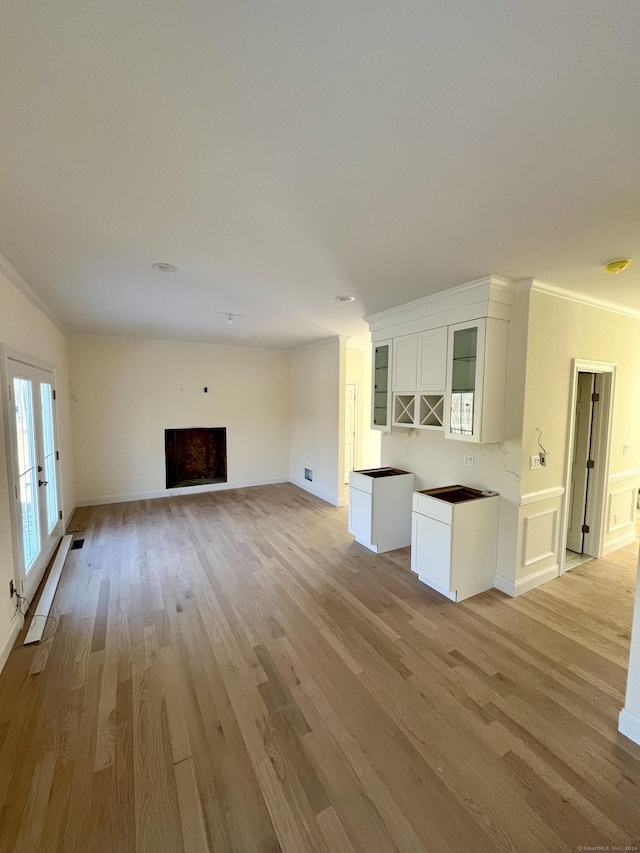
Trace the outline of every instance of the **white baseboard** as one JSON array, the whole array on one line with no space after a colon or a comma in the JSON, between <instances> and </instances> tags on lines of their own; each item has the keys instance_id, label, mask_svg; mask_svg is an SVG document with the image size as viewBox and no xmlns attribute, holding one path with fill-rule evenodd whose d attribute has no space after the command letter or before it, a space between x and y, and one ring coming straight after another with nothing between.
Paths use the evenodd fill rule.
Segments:
<instances>
[{"instance_id":1,"label":"white baseboard","mask_svg":"<svg viewBox=\"0 0 640 853\"><path fill-rule=\"evenodd\" d=\"M332 497L310 485L308 481L300 481L290 477L289 482L294 485L334 506L345 506L345 499L341 497L337 501Z\"/></svg>"},{"instance_id":2,"label":"white baseboard","mask_svg":"<svg viewBox=\"0 0 640 853\"><path fill-rule=\"evenodd\" d=\"M78 500L76 506L83 507L144 500L148 500L217 491L231 490L258 486L279 484L289 482L288 478L268 478L268 479L240 482L232 482L179 488L137 493L110 495Z\"/></svg>"},{"instance_id":3,"label":"white baseboard","mask_svg":"<svg viewBox=\"0 0 640 853\"><path fill-rule=\"evenodd\" d=\"M640 744L640 717L624 708L623 708L619 714L618 729L621 734L638 744Z\"/></svg>"},{"instance_id":4,"label":"white baseboard","mask_svg":"<svg viewBox=\"0 0 640 853\"><path fill-rule=\"evenodd\" d=\"M15 617L4 640L0 646L0 673L4 667L24 622L24 619L19 612Z\"/></svg>"},{"instance_id":5,"label":"white baseboard","mask_svg":"<svg viewBox=\"0 0 640 853\"><path fill-rule=\"evenodd\" d=\"M41 641L47 622L49 614L69 549L73 538L72 534L66 534L61 540L52 566L46 579L45 584L39 599L37 609L40 613L32 615L30 626L23 644L26 645Z\"/></svg>"},{"instance_id":6,"label":"white baseboard","mask_svg":"<svg viewBox=\"0 0 640 853\"><path fill-rule=\"evenodd\" d=\"M606 542L603 547L603 557L618 549L635 543L636 539L636 532L634 526L630 526L630 530L624 534Z\"/></svg>"},{"instance_id":7,"label":"white baseboard","mask_svg":"<svg viewBox=\"0 0 640 853\"><path fill-rule=\"evenodd\" d=\"M494 587L500 591L512 597L516 597L558 577L558 564L515 581L509 579L497 574L494 579Z\"/></svg>"}]
</instances>

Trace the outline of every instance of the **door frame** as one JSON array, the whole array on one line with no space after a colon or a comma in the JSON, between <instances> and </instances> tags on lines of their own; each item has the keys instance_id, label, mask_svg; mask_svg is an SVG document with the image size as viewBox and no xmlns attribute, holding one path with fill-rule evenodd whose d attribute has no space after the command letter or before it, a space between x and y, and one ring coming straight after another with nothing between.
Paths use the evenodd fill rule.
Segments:
<instances>
[{"instance_id":1,"label":"door frame","mask_svg":"<svg viewBox=\"0 0 640 853\"><path fill-rule=\"evenodd\" d=\"M7 463L7 481L9 504L12 508L9 513L12 544L14 584L21 594L23 577L26 573L23 564L24 560L21 545L22 532L15 490L18 463L16 452L15 422L11 412L12 402L10 395L10 374L9 361L13 360L28 366L51 373L53 377L53 390L57 388L57 368L49 363L8 347L0 342L0 380L2 384L1 396L5 442L5 456ZM64 510L62 500L62 485L61 468L57 467L56 492L58 509L62 512L64 521ZM53 405L53 415L56 450L59 446L58 406Z\"/></svg>"},{"instance_id":2,"label":"door frame","mask_svg":"<svg viewBox=\"0 0 640 853\"><path fill-rule=\"evenodd\" d=\"M355 397L354 416L355 426L353 459L354 457L354 468L350 470L357 470L360 466L361 462L360 453L360 425L361 421L359 409L360 405L360 382L357 380L347 380L345 383L345 405L346 403L346 387L352 384L355 388ZM342 432L343 448L346 444L346 431L343 417Z\"/></svg>"},{"instance_id":3,"label":"door frame","mask_svg":"<svg viewBox=\"0 0 640 853\"><path fill-rule=\"evenodd\" d=\"M584 550L587 546L594 557L602 557L604 544L605 522L609 475L611 440L617 365L613 363L601 362L579 359L572 359L569 401L569 415L566 446L564 489L562 504L559 564L559 574L565 573L567 530L571 482L571 473L574 445L575 415L577 396L578 374L582 372L596 374L596 387L600 396L599 405L595 410L592 426L592 439L593 457L596 461L589 483L588 522L591 529L585 536Z\"/></svg>"}]
</instances>

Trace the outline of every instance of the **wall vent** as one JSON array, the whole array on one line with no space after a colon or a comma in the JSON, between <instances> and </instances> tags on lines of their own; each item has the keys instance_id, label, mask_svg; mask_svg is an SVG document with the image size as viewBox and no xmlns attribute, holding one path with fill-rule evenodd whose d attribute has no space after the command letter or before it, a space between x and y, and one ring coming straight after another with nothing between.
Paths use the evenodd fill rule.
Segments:
<instances>
[{"instance_id":1,"label":"wall vent","mask_svg":"<svg viewBox=\"0 0 640 853\"><path fill-rule=\"evenodd\" d=\"M70 547L70 550L75 550L80 549L83 547L85 539L75 539L72 543Z\"/></svg>"}]
</instances>

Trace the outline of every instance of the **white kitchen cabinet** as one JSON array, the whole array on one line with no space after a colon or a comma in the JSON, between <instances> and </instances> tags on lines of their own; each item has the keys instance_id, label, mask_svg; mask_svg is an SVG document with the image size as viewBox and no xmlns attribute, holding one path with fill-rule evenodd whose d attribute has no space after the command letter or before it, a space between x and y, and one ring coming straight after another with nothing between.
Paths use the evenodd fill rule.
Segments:
<instances>
[{"instance_id":1,"label":"white kitchen cabinet","mask_svg":"<svg viewBox=\"0 0 640 853\"><path fill-rule=\"evenodd\" d=\"M384 340L374 344L372 356L372 406L371 429L386 430L390 428L391 422L391 378L392 356L392 340Z\"/></svg>"},{"instance_id":2,"label":"white kitchen cabinet","mask_svg":"<svg viewBox=\"0 0 640 853\"><path fill-rule=\"evenodd\" d=\"M417 387L418 333L399 337L393 338L393 371L392 392L397 393L416 393Z\"/></svg>"},{"instance_id":3,"label":"white kitchen cabinet","mask_svg":"<svg viewBox=\"0 0 640 853\"><path fill-rule=\"evenodd\" d=\"M448 348L444 422L445 437L449 439L482 443L500 442L503 438L508 336L508 321L491 318L485 318L471 322L448 326Z\"/></svg>"},{"instance_id":4,"label":"white kitchen cabinet","mask_svg":"<svg viewBox=\"0 0 640 853\"><path fill-rule=\"evenodd\" d=\"M417 392L424 393L445 392L446 385L448 331L446 326L422 332L418 334L417 354L418 358L417 371Z\"/></svg>"},{"instance_id":5,"label":"white kitchen cabinet","mask_svg":"<svg viewBox=\"0 0 640 853\"><path fill-rule=\"evenodd\" d=\"M486 493L460 485L414 492L412 509L411 567L421 581L453 601L461 601L493 587L496 570L499 509L499 496L495 493Z\"/></svg>"},{"instance_id":6,"label":"white kitchen cabinet","mask_svg":"<svg viewBox=\"0 0 640 853\"><path fill-rule=\"evenodd\" d=\"M404 471L390 467L351 472L349 482L348 530L361 545L376 553L381 553L407 546L411 543L411 505L414 486L414 474Z\"/></svg>"},{"instance_id":7,"label":"white kitchen cabinet","mask_svg":"<svg viewBox=\"0 0 640 853\"><path fill-rule=\"evenodd\" d=\"M393 426L410 427L410 428L443 430L444 414L444 397L443 393L435 394L393 394L393 417L392 422Z\"/></svg>"}]
</instances>

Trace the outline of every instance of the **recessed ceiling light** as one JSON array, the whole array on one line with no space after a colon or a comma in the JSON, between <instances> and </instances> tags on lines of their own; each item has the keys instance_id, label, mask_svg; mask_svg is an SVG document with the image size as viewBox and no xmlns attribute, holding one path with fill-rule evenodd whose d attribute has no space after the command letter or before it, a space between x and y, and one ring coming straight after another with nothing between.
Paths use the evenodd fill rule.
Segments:
<instances>
[{"instance_id":1,"label":"recessed ceiling light","mask_svg":"<svg viewBox=\"0 0 640 853\"><path fill-rule=\"evenodd\" d=\"M354 301L355 297L347 295L341 295L343 296L339 296L335 297L335 300L342 303L349 303Z\"/></svg>"},{"instance_id":2,"label":"recessed ceiling light","mask_svg":"<svg viewBox=\"0 0 640 853\"><path fill-rule=\"evenodd\" d=\"M160 262L156 262L151 265L154 270L165 272L173 272L177 271L178 267L170 263Z\"/></svg>"},{"instance_id":3,"label":"recessed ceiling light","mask_svg":"<svg viewBox=\"0 0 640 853\"><path fill-rule=\"evenodd\" d=\"M266 336L264 335L257 335L256 334L255 339L260 340L266 339Z\"/></svg>"},{"instance_id":4,"label":"recessed ceiling light","mask_svg":"<svg viewBox=\"0 0 640 853\"><path fill-rule=\"evenodd\" d=\"M147 328L145 329L153 328L153 325L148 323L142 323L138 325L142 328Z\"/></svg>"},{"instance_id":5,"label":"recessed ceiling light","mask_svg":"<svg viewBox=\"0 0 640 853\"><path fill-rule=\"evenodd\" d=\"M631 259L621 259L615 260L606 264L604 268L605 272L612 274L617 274L621 272L630 266L632 262Z\"/></svg>"}]
</instances>

